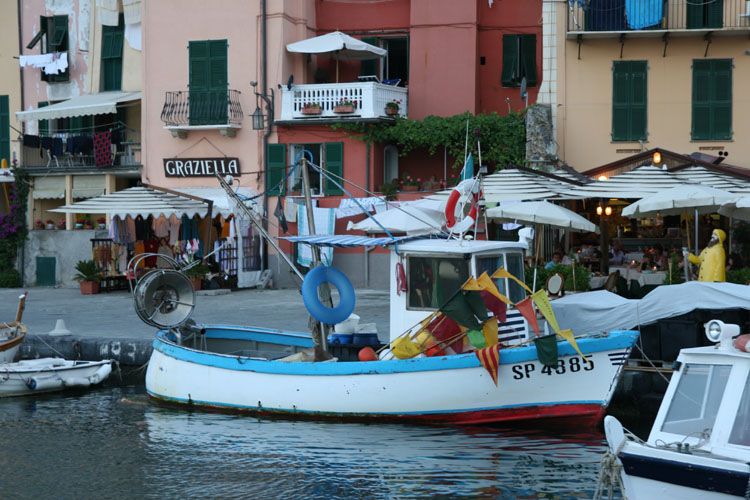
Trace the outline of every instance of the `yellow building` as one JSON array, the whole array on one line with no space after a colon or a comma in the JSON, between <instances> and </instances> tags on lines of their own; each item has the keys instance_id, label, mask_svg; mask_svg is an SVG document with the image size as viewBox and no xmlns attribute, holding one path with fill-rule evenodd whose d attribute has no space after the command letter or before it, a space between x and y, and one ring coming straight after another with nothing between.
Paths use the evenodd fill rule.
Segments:
<instances>
[{"instance_id":1,"label":"yellow building","mask_svg":"<svg viewBox=\"0 0 750 500\"><path fill-rule=\"evenodd\" d=\"M543 16L545 82L540 90L540 102L551 104L558 158L583 171L657 147L685 153L729 154L728 163L750 167L750 91L750 0L672 0L648 2L629 0L578 0L567 2L545 2Z\"/></svg>"},{"instance_id":2,"label":"yellow building","mask_svg":"<svg viewBox=\"0 0 750 500\"><path fill-rule=\"evenodd\" d=\"M3 14L0 18L0 160L6 160L9 167L13 165L13 160L18 158L18 144L16 140L19 135L17 131L21 128L12 111L21 109L21 82L17 58L19 50L19 40L18 36L19 24L18 7L17 2L7 2L3 7Z\"/></svg>"}]
</instances>

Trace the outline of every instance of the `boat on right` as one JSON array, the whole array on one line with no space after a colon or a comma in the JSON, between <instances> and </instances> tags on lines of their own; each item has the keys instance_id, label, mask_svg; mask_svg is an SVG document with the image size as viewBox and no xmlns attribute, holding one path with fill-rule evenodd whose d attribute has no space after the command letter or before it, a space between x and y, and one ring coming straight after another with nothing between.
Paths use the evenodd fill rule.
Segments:
<instances>
[{"instance_id":1,"label":"boat on right","mask_svg":"<svg viewBox=\"0 0 750 500\"><path fill-rule=\"evenodd\" d=\"M674 366L674 372L647 441L643 441L627 431L615 417L607 416L604 424L609 452L603 463L602 478L611 487L618 484L627 499L709 499L750 498L750 334L741 335L739 326L712 320L705 324L706 337L716 345L682 350Z\"/></svg>"}]
</instances>

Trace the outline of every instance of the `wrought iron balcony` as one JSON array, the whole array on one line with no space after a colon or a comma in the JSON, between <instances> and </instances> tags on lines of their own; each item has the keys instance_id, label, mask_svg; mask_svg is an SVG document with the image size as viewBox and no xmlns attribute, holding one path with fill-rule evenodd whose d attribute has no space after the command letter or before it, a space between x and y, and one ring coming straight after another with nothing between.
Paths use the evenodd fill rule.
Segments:
<instances>
[{"instance_id":1,"label":"wrought iron balcony","mask_svg":"<svg viewBox=\"0 0 750 500\"><path fill-rule=\"evenodd\" d=\"M328 84L311 84L295 85L290 89L282 87L282 104L280 122L298 122L322 120L338 120L342 121L383 118L406 117L408 109L407 94L406 88L371 81Z\"/></svg>"},{"instance_id":2,"label":"wrought iron balcony","mask_svg":"<svg viewBox=\"0 0 750 500\"><path fill-rule=\"evenodd\" d=\"M750 0L670 0L643 2L629 2L625 0L568 0L568 36L588 34L623 34L660 35L666 32L750 31Z\"/></svg>"},{"instance_id":3,"label":"wrought iron balcony","mask_svg":"<svg viewBox=\"0 0 750 500\"><path fill-rule=\"evenodd\" d=\"M234 136L234 131L241 126L243 115L240 99L241 92L233 89L223 91L174 91L166 92L165 100L160 119L165 123L165 128L170 129L175 136L186 137L188 131L202 129L218 129L226 136Z\"/></svg>"}]
</instances>

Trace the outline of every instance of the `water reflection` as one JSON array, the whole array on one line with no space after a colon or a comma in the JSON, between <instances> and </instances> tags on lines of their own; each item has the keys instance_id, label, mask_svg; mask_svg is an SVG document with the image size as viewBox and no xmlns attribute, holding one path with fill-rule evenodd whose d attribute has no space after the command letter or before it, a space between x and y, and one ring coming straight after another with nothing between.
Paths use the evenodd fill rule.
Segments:
<instances>
[{"instance_id":1,"label":"water reflection","mask_svg":"<svg viewBox=\"0 0 750 500\"><path fill-rule=\"evenodd\" d=\"M3 417L0 442L0 498L131 498L219 497L224 498L327 498L338 497L405 498L433 495L508 498L591 498L604 443L601 435L551 435L531 430L507 430L484 427L460 428L354 424L260 420L245 416L182 412L149 405L141 389L117 388L80 394L0 400L0 413Z\"/></svg>"}]
</instances>

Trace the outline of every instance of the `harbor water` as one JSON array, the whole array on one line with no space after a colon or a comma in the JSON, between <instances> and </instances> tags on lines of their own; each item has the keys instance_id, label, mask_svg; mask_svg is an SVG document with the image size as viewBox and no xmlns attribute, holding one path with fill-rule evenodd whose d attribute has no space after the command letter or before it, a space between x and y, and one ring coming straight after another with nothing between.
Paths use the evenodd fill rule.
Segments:
<instances>
[{"instance_id":1,"label":"harbor water","mask_svg":"<svg viewBox=\"0 0 750 500\"><path fill-rule=\"evenodd\" d=\"M0 499L85 498L408 498L433 496L450 497L461 496L491 498L591 498L595 488L599 463L606 446L601 433L563 433L554 430L506 429L491 427L443 427L265 420L252 417L188 411L159 407L148 401L142 386L104 388L83 393L0 399L1 430L0 434Z\"/></svg>"}]
</instances>

